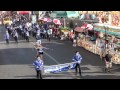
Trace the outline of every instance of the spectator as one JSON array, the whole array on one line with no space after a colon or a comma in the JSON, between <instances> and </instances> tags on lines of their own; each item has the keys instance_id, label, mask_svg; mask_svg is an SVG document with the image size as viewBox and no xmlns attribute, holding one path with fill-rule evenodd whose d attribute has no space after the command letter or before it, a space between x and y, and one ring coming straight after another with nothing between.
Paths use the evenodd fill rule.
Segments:
<instances>
[{"instance_id":1,"label":"spectator","mask_svg":"<svg viewBox=\"0 0 120 90\"><path fill-rule=\"evenodd\" d=\"M4 36L7 44L9 44L9 34L7 30L6 33Z\"/></svg>"},{"instance_id":2,"label":"spectator","mask_svg":"<svg viewBox=\"0 0 120 90\"><path fill-rule=\"evenodd\" d=\"M16 30L14 32L14 38L16 43L18 43L18 34Z\"/></svg>"},{"instance_id":3,"label":"spectator","mask_svg":"<svg viewBox=\"0 0 120 90\"><path fill-rule=\"evenodd\" d=\"M29 31L27 29L26 34L26 41L29 42Z\"/></svg>"},{"instance_id":4,"label":"spectator","mask_svg":"<svg viewBox=\"0 0 120 90\"><path fill-rule=\"evenodd\" d=\"M50 40L52 33L52 29L50 27L47 31L47 38L50 42L51 38Z\"/></svg>"},{"instance_id":5,"label":"spectator","mask_svg":"<svg viewBox=\"0 0 120 90\"><path fill-rule=\"evenodd\" d=\"M105 68L105 72L110 72L110 68L112 68L112 64L111 60L112 56L110 54L108 50L105 56L105 61L106 67Z\"/></svg>"}]
</instances>

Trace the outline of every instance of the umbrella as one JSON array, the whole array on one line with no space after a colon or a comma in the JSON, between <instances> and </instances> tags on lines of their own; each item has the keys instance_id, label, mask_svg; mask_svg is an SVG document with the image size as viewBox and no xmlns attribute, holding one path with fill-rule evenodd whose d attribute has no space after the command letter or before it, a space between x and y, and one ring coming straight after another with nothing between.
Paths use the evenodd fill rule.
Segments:
<instances>
[{"instance_id":1,"label":"umbrella","mask_svg":"<svg viewBox=\"0 0 120 90\"><path fill-rule=\"evenodd\" d=\"M86 23L82 25L81 28L85 29L86 27L87 29L87 24Z\"/></svg>"},{"instance_id":2,"label":"umbrella","mask_svg":"<svg viewBox=\"0 0 120 90\"><path fill-rule=\"evenodd\" d=\"M51 22L53 21L49 18L44 18L44 20L42 21Z\"/></svg>"},{"instance_id":3,"label":"umbrella","mask_svg":"<svg viewBox=\"0 0 120 90\"><path fill-rule=\"evenodd\" d=\"M37 20L41 20L45 22L51 22L53 21L49 18L40 18Z\"/></svg>"},{"instance_id":4,"label":"umbrella","mask_svg":"<svg viewBox=\"0 0 120 90\"><path fill-rule=\"evenodd\" d=\"M86 28L89 30L93 30L93 25L89 24L88 23Z\"/></svg>"},{"instance_id":5,"label":"umbrella","mask_svg":"<svg viewBox=\"0 0 120 90\"><path fill-rule=\"evenodd\" d=\"M73 17L78 18L79 16L79 14L77 12L73 11L66 11L68 16L68 18L72 18Z\"/></svg>"},{"instance_id":6,"label":"umbrella","mask_svg":"<svg viewBox=\"0 0 120 90\"><path fill-rule=\"evenodd\" d=\"M76 27L74 30L78 32L83 32L83 28L79 27Z\"/></svg>"},{"instance_id":7,"label":"umbrella","mask_svg":"<svg viewBox=\"0 0 120 90\"><path fill-rule=\"evenodd\" d=\"M43 20L44 22L48 22L46 21L49 19L45 18Z\"/></svg>"},{"instance_id":8,"label":"umbrella","mask_svg":"<svg viewBox=\"0 0 120 90\"><path fill-rule=\"evenodd\" d=\"M38 18L38 20L42 20L43 22L44 18Z\"/></svg>"},{"instance_id":9,"label":"umbrella","mask_svg":"<svg viewBox=\"0 0 120 90\"><path fill-rule=\"evenodd\" d=\"M64 18L70 18L75 17L79 17L79 14L75 11L54 11L51 13L51 17L59 18L63 17Z\"/></svg>"},{"instance_id":10,"label":"umbrella","mask_svg":"<svg viewBox=\"0 0 120 90\"><path fill-rule=\"evenodd\" d=\"M61 25L62 24L60 20L58 19L53 19L53 23L58 24L56 25Z\"/></svg>"},{"instance_id":11,"label":"umbrella","mask_svg":"<svg viewBox=\"0 0 120 90\"><path fill-rule=\"evenodd\" d=\"M17 11L18 14L29 14L31 12L29 11Z\"/></svg>"}]
</instances>

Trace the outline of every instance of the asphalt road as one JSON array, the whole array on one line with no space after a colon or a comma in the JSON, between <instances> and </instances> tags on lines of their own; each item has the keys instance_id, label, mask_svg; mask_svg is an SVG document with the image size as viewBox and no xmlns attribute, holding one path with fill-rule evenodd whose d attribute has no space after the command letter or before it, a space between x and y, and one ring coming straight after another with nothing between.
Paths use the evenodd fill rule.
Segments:
<instances>
[{"instance_id":1,"label":"asphalt road","mask_svg":"<svg viewBox=\"0 0 120 90\"><path fill-rule=\"evenodd\" d=\"M119 79L120 74L119 72L120 68L119 65L113 65L113 70L112 68L111 73L105 73L103 70L104 66L104 62L100 60L99 56L92 53L88 51L83 48L79 47L72 47L72 45L71 41L65 40L66 41L61 41L57 39L52 39L52 41L42 40L43 46L44 46L50 49L46 50L44 50L44 64L47 65L54 65L68 63L72 62L72 60L71 60L73 55L76 50L79 51L83 58L81 65L82 73L82 77L80 78L79 77L74 75L74 71L63 72L56 74L44 74L43 77L44 79ZM5 32L5 30L3 26L0 26L0 79L35 79L36 73L32 65L32 64L35 59L36 52L34 48L33 47L33 42L35 42L35 39L31 37L30 38L30 42L28 43L19 36L19 42L17 45L12 37L10 39L10 43L8 46L5 42L3 35Z\"/></svg>"}]
</instances>

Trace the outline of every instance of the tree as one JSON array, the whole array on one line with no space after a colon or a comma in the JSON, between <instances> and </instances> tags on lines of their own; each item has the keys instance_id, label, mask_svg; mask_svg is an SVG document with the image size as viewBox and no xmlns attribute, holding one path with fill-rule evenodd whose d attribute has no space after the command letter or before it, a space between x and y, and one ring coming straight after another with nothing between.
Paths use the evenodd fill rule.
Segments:
<instances>
[{"instance_id":1,"label":"tree","mask_svg":"<svg viewBox=\"0 0 120 90\"><path fill-rule=\"evenodd\" d=\"M73 29L74 27L72 19L69 24L69 27Z\"/></svg>"}]
</instances>

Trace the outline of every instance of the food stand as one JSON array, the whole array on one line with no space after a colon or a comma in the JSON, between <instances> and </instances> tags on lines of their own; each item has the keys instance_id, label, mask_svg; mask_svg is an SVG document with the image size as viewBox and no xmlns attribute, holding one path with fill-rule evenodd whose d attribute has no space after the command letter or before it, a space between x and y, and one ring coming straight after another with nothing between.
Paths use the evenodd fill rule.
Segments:
<instances>
[{"instance_id":1,"label":"food stand","mask_svg":"<svg viewBox=\"0 0 120 90\"><path fill-rule=\"evenodd\" d=\"M120 27L116 26L107 25L107 28L105 32L104 26L106 25L102 24L104 25L100 24L97 24L97 30L103 30L100 32L103 32L104 34L108 34L107 35L106 39L108 40L108 46L107 47L110 51L111 56L112 54L112 62L116 64L120 64L120 44L119 46L120 40Z\"/></svg>"},{"instance_id":2,"label":"food stand","mask_svg":"<svg viewBox=\"0 0 120 90\"><path fill-rule=\"evenodd\" d=\"M120 39L115 37L117 36L115 35L119 35L118 32L120 27L116 27L108 26L109 27L107 31L106 30L107 34L106 32L108 41L109 42L107 48L106 46L106 51L109 50L109 51L112 56L112 62L115 64L120 64L120 44L119 46L120 42ZM101 55L100 54L100 49L98 44L97 46L97 41L99 42L99 40L97 40L96 41L96 43L89 41L91 40L86 40L84 34L81 39L81 35L80 34L77 41L77 45L84 48L89 51L95 54ZM102 34L98 34L101 36L100 40L105 40L104 39L104 37L105 31L103 25L102 28L99 24L99 26L95 25L97 26L93 28L97 28L97 31L98 29L100 33L102 29ZM117 33L118 34L115 33L116 31ZM110 32L111 31L113 32Z\"/></svg>"}]
</instances>

